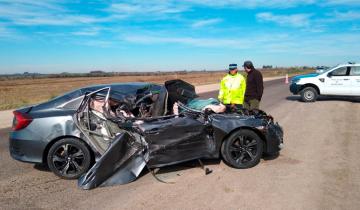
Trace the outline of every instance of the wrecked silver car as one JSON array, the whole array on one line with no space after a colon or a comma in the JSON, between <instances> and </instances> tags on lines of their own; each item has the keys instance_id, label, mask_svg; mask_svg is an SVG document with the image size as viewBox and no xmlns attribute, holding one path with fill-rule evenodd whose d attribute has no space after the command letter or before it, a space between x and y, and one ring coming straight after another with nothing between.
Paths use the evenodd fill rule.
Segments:
<instances>
[{"instance_id":1,"label":"wrecked silver car","mask_svg":"<svg viewBox=\"0 0 360 210\"><path fill-rule=\"evenodd\" d=\"M222 157L229 166L240 169L253 167L258 164L263 154L277 154L283 145L283 132L280 126L275 122L271 116L260 110L249 111L245 110L238 110L238 113L225 113L221 111L221 104L213 100L209 101L198 99L193 86L181 80L166 81L164 86L154 85L140 85L138 89L130 91L125 90L121 92L113 90L110 86L101 88L85 95L79 107L74 115L74 122L80 131L80 138L86 142L97 157L94 165L78 179L78 185L83 189L90 189L100 186L105 186L128 183L135 180L145 167L151 169L198 159L214 159ZM67 170L73 166L64 164Z\"/></svg>"}]
</instances>

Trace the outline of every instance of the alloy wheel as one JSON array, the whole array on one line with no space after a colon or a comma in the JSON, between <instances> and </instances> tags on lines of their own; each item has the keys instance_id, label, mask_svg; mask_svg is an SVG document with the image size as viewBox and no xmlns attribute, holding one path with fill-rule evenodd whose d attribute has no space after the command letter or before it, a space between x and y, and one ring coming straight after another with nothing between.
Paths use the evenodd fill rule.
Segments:
<instances>
[{"instance_id":1,"label":"alloy wheel","mask_svg":"<svg viewBox=\"0 0 360 210\"><path fill-rule=\"evenodd\" d=\"M68 144L63 144L56 148L53 154L52 158L52 162L54 166L59 173L64 176L67 176L79 173L79 171L83 170L85 162L84 159L85 159L84 152L78 147L76 145L67 143Z\"/></svg>"},{"instance_id":2,"label":"alloy wheel","mask_svg":"<svg viewBox=\"0 0 360 210\"><path fill-rule=\"evenodd\" d=\"M258 143L257 139L255 139L249 136L240 136L238 137L233 139L231 143L230 144L229 153L230 151L230 157L238 163L244 163L255 160L257 153L258 147L257 149Z\"/></svg>"}]
</instances>

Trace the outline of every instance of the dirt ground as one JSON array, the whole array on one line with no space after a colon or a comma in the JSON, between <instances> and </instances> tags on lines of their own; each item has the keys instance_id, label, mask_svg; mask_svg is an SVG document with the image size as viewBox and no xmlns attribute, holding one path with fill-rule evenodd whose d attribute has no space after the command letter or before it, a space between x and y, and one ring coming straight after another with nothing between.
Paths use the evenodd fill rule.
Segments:
<instances>
[{"instance_id":1,"label":"dirt ground","mask_svg":"<svg viewBox=\"0 0 360 210\"><path fill-rule=\"evenodd\" d=\"M197 168L179 172L181 176L173 175L170 180L175 181L175 185L167 185L141 179L126 191L125 198L121 195L108 197L104 195L102 200L106 200L106 205L96 202L90 203L91 207L95 208L103 206L107 209L114 209L118 208L127 209L218 209L358 209L360 205L360 152L360 135L356 128L360 121L360 104L343 101L320 101L316 103L306 104L295 101L287 101L270 112L284 125L286 147L278 158L273 160L262 160L258 166L247 170L239 170L233 169L223 164L208 166L215 171L211 175L205 176L203 172ZM88 201L81 203L78 208L89 205Z\"/></svg>"},{"instance_id":2,"label":"dirt ground","mask_svg":"<svg viewBox=\"0 0 360 210\"><path fill-rule=\"evenodd\" d=\"M209 175L205 175L195 162L183 164L162 169L157 173L162 180L176 182L172 184L164 184L157 181L148 173L144 173L138 180L129 184L95 189L90 191L84 191L76 188L76 181L61 180L43 168L35 167L31 164L17 162L10 158L7 149L7 129L0 131L0 209L355 209L359 209L360 203L360 134L357 129L360 122L360 102L341 98L335 99L323 99L313 103L300 103L295 96L290 96L287 85L279 83L266 88L262 108L273 115L278 122L283 126L285 133L285 147L281 152L279 157L271 159L266 158L261 160L260 164L251 169L241 170L230 168L221 161L211 161L205 163L214 171Z\"/></svg>"}]
</instances>

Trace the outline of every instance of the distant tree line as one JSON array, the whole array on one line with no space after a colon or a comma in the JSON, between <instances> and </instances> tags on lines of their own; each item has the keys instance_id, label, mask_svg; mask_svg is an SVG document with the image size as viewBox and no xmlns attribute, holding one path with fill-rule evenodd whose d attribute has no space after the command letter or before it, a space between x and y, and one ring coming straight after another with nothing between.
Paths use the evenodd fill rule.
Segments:
<instances>
[{"instance_id":1,"label":"distant tree line","mask_svg":"<svg viewBox=\"0 0 360 210\"><path fill-rule=\"evenodd\" d=\"M263 65L263 67L261 68L266 69L272 69L274 67L271 65Z\"/></svg>"},{"instance_id":2,"label":"distant tree line","mask_svg":"<svg viewBox=\"0 0 360 210\"><path fill-rule=\"evenodd\" d=\"M84 77L103 77L124 76L152 76L175 75L198 74L206 72L211 73L219 73L224 72L224 70L208 71L207 70L195 71L181 70L183 71L167 71L145 72L107 72L99 70L95 70L88 73L73 73L65 72L57 74L47 74L33 73L25 72L22 74L12 74L0 75L0 80L19 79L27 79L50 78L61 78ZM301 72L302 70L315 69L312 67L303 66L301 67L292 67L288 68L274 67L271 65L264 65L262 70L269 71L287 71L290 73Z\"/></svg>"}]
</instances>

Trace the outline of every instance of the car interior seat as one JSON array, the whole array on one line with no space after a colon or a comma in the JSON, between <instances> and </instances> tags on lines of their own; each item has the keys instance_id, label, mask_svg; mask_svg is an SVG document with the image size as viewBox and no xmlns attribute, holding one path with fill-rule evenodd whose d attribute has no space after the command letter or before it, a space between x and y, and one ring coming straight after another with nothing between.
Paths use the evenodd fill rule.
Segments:
<instances>
[{"instance_id":1,"label":"car interior seat","mask_svg":"<svg viewBox=\"0 0 360 210\"><path fill-rule=\"evenodd\" d=\"M165 87L162 87L159 92L157 100L154 102L152 112L151 110L151 115L152 117L156 117L166 115L167 111L168 96L168 92Z\"/></svg>"},{"instance_id":2,"label":"car interior seat","mask_svg":"<svg viewBox=\"0 0 360 210\"><path fill-rule=\"evenodd\" d=\"M178 80L170 80L165 82L165 86L167 90L168 94L168 98L167 105L168 115L172 110L173 106L175 102L180 102L184 104L187 104L190 100L198 97L196 94L194 86L182 80L176 79Z\"/></svg>"}]
</instances>

